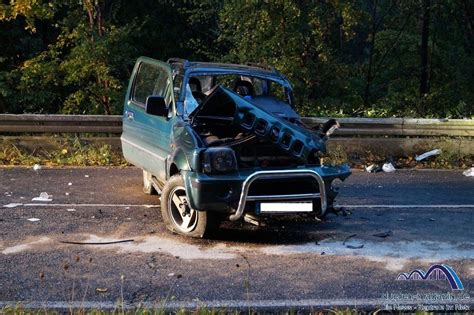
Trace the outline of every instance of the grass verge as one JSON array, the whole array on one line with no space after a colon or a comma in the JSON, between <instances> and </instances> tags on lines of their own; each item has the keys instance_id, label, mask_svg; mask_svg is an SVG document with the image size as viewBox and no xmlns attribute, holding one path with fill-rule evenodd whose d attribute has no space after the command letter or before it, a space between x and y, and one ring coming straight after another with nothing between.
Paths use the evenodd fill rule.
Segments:
<instances>
[{"instance_id":1,"label":"grass verge","mask_svg":"<svg viewBox=\"0 0 474 315\"><path fill-rule=\"evenodd\" d=\"M11 165L21 165L30 166L36 164L48 166L124 166L128 165L124 159L120 150L112 148L110 144L88 143L76 137L62 138L56 138L52 137L47 147L43 147L39 145L32 148L29 146L25 146L6 140L0 141L0 165L6 166Z\"/></svg>"}]
</instances>

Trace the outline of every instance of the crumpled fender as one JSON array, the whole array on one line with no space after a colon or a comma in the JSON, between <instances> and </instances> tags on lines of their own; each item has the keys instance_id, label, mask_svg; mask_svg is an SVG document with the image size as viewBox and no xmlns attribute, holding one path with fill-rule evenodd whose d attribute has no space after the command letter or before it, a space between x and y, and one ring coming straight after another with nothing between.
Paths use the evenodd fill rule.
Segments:
<instances>
[{"instance_id":1,"label":"crumpled fender","mask_svg":"<svg viewBox=\"0 0 474 315\"><path fill-rule=\"evenodd\" d=\"M172 141L171 146L172 152L168 157L167 166L168 164L167 174L169 178L172 165L175 165L178 170L182 170L189 171L196 170L199 164L199 148L203 147L202 142L191 127L187 123L179 122L173 126L172 135L171 133Z\"/></svg>"}]
</instances>

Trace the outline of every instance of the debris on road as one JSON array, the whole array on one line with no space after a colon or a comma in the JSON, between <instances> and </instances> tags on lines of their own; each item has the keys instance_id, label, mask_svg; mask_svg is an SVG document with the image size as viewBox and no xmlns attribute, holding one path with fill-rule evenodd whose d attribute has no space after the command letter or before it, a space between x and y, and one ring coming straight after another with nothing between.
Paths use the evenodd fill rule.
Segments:
<instances>
[{"instance_id":1,"label":"debris on road","mask_svg":"<svg viewBox=\"0 0 474 315\"><path fill-rule=\"evenodd\" d=\"M37 164L34 164L33 169L34 171L38 171L42 169L41 165Z\"/></svg>"},{"instance_id":2,"label":"debris on road","mask_svg":"<svg viewBox=\"0 0 474 315\"><path fill-rule=\"evenodd\" d=\"M18 206L22 206L24 204L20 203L11 203L4 205L3 208L14 208Z\"/></svg>"},{"instance_id":3,"label":"debris on road","mask_svg":"<svg viewBox=\"0 0 474 315\"><path fill-rule=\"evenodd\" d=\"M48 194L47 192L41 192L39 197L36 197L32 198L32 201L41 201L48 202L52 201L52 197L54 196Z\"/></svg>"},{"instance_id":4,"label":"debris on road","mask_svg":"<svg viewBox=\"0 0 474 315\"><path fill-rule=\"evenodd\" d=\"M364 244L360 244L362 245L346 245L346 248L353 249L362 249L364 246Z\"/></svg>"},{"instance_id":5,"label":"debris on road","mask_svg":"<svg viewBox=\"0 0 474 315\"><path fill-rule=\"evenodd\" d=\"M435 149L424 153L420 155L416 155L415 158L416 161L420 161L432 156L441 154L442 153L441 149Z\"/></svg>"},{"instance_id":6,"label":"debris on road","mask_svg":"<svg viewBox=\"0 0 474 315\"><path fill-rule=\"evenodd\" d=\"M350 239L358 235L356 234L352 234L348 236L344 239L343 244L344 246L346 242Z\"/></svg>"},{"instance_id":7,"label":"debris on road","mask_svg":"<svg viewBox=\"0 0 474 315\"><path fill-rule=\"evenodd\" d=\"M170 277L172 277L176 274L174 273L169 273L168 276Z\"/></svg>"},{"instance_id":8,"label":"debris on road","mask_svg":"<svg viewBox=\"0 0 474 315\"><path fill-rule=\"evenodd\" d=\"M346 209L343 207L336 207L338 208L332 207L331 209L331 213L333 213L337 216L339 216L339 212L340 213L345 217L349 215L352 215L352 213L351 211Z\"/></svg>"},{"instance_id":9,"label":"debris on road","mask_svg":"<svg viewBox=\"0 0 474 315\"><path fill-rule=\"evenodd\" d=\"M474 167L471 167L471 168L463 172L463 176L464 175L468 177L474 177Z\"/></svg>"},{"instance_id":10,"label":"debris on road","mask_svg":"<svg viewBox=\"0 0 474 315\"><path fill-rule=\"evenodd\" d=\"M381 170L381 169L378 165L374 164L372 164L370 165L365 167L365 170L369 173L373 173L380 172Z\"/></svg>"},{"instance_id":11,"label":"debris on road","mask_svg":"<svg viewBox=\"0 0 474 315\"><path fill-rule=\"evenodd\" d=\"M72 186L72 182L70 182L69 181L68 186Z\"/></svg>"},{"instance_id":12,"label":"debris on road","mask_svg":"<svg viewBox=\"0 0 474 315\"><path fill-rule=\"evenodd\" d=\"M108 289L106 288L96 288L96 292L99 293L104 293L108 292Z\"/></svg>"},{"instance_id":13,"label":"debris on road","mask_svg":"<svg viewBox=\"0 0 474 315\"><path fill-rule=\"evenodd\" d=\"M388 237L393 235L393 232L391 230L387 230L389 231L377 233L373 234L373 236L384 238Z\"/></svg>"},{"instance_id":14,"label":"debris on road","mask_svg":"<svg viewBox=\"0 0 474 315\"><path fill-rule=\"evenodd\" d=\"M26 219L31 222L36 222L41 220L38 218L28 218L30 219Z\"/></svg>"},{"instance_id":15,"label":"debris on road","mask_svg":"<svg viewBox=\"0 0 474 315\"><path fill-rule=\"evenodd\" d=\"M121 240L105 242L84 242L66 241L59 241L60 243L78 245L107 245L121 243L130 242L134 242L134 239L127 239L125 240Z\"/></svg>"},{"instance_id":16,"label":"debris on road","mask_svg":"<svg viewBox=\"0 0 474 315\"><path fill-rule=\"evenodd\" d=\"M90 176L88 175L84 175L85 178L88 178Z\"/></svg>"},{"instance_id":17,"label":"debris on road","mask_svg":"<svg viewBox=\"0 0 474 315\"><path fill-rule=\"evenodd\" d=\"M75 209L71 208L66 210L69 212L73 212L77 210Z\"/></svg>"},{"instance_id":18,"label":"debris on road","mask_svg":"<svg viewBox=\"0 0 474 315\"><path fill-rule=\"evenodd\" d=\"M389 163L385 163L382 167L382 170L387 173L395 172L396 170L392 163L391 162L387 162Z\"/></svg>"}]
</instances>

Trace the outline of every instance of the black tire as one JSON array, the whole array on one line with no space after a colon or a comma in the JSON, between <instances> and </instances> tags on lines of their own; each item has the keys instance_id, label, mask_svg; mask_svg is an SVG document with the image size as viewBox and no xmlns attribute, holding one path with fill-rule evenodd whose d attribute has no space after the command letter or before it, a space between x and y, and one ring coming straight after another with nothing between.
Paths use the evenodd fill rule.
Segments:
<instances>
[{"instance_id":1,"label":"black tire","mask_svg":"<svg viewBox=\"0 0 474 315\"><path fill-rule=\"evenodd\" d=\"M161 198L161 212L164 223L169 230L175 233L189 237L202 238L209 234L216 227L212 219L212 215L205 211L199 211L191 209L187 203L187 199L184 182L180 174L175 174L166 183L162 191Z\"/></svg>"}]
</instances>

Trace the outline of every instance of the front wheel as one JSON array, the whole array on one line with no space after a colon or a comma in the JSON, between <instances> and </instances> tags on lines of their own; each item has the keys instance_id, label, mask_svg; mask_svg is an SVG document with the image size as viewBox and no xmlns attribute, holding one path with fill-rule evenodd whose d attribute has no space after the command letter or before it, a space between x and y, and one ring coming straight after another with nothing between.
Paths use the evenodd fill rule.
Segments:
<instances>
[{"instance_id":1,"label":"front wheel","mask_svg":"<svg viewBox=\"0 0 474 315\"><path fill-rule=\"evenodd\" d=\"M161 211L164 222L167 228L171 231L185 236L201 238L211 229L211 222L210 214L205 211L198 211L191 208L189 204L183 180L181 175L178 174L171 177L164 186L161 196Z\"/></svg>"}]
</instances>

